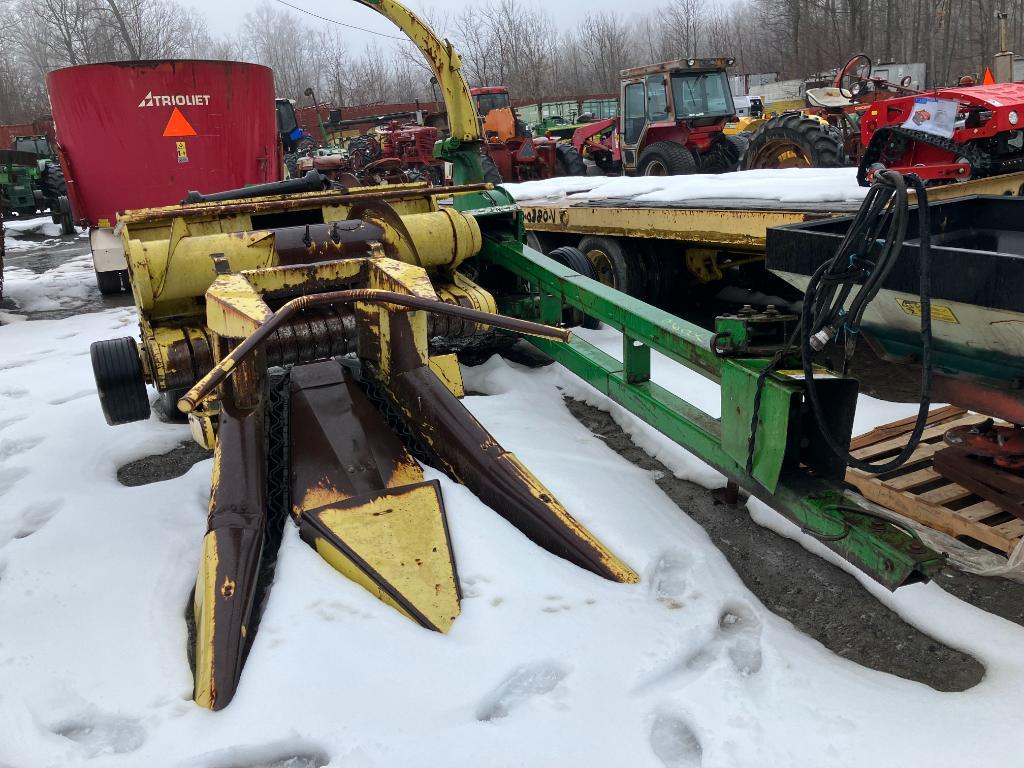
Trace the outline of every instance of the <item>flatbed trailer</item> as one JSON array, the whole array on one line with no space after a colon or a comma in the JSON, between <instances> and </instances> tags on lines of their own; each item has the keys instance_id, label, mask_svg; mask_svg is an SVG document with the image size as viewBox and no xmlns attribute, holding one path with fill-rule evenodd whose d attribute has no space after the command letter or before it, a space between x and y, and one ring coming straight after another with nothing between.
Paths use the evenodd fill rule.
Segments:
<instances>
[{"instance_id":1,"label":"flatbed trailer","mask_svg":"<svg viewBox=\"0 0 1024 768\"><path fill-rule=\"evenodd\" d=\"M657 304L669 288L683 283L714 284L724 280L729 272L763 261L768 228L854 213L860 202L788 203L758 199L704 199L680 203L644 202L622 198L571 199L551 200L528 200L521 202L529 245L547 254L561 246L575 246L586 254L595 267L597 280L632 295ZM1021 195L1024 191L1024 172L1020 172L929 189L929 199L935 201L975 195Z\"/></svg>"}]
</instances>

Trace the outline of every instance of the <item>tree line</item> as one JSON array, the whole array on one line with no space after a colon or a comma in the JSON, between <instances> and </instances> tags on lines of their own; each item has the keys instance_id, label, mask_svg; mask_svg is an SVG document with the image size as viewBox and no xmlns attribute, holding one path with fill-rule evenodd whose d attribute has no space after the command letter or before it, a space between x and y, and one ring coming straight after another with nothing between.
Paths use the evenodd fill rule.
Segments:
<instances>
[{"instance_id":1,"label":"tree line","mask_svg":"<svg viewBox=\"0 0 1024 768\"><path fill-rule=\"evenodd\" d=\"M801 78L839 66L854 52L865 52L875 61L925 62L930 86L951 84L962 74L980 75L999 49L996 13L1008 13L1010 49L1024 52L1024 0L719 0L667 0L656 11L637 15L615 12L593 13L571 28L559 17L556 5L522 0L484 0L458 12L428 5L422 14L438 34L450 39L463 57L465 73L472 85L507 85L515 98L564 99L617 91L620 69L672 59L708 56L733 56L738 73L778 72L780 79ZM0 123L26 122L49 112L44 79L46 72L64 66L104 61L183 57L244 60L272 67L278 94L308 104L304 91L313 86L318 99L348 105L434 99L429 72L421 54L410 43L386 40L310 17L267 0L245 15L240 27L230 34L212 35L201 12L173 0L0 0L4 31L0 36Z\"/></svg>"}]
</instances>

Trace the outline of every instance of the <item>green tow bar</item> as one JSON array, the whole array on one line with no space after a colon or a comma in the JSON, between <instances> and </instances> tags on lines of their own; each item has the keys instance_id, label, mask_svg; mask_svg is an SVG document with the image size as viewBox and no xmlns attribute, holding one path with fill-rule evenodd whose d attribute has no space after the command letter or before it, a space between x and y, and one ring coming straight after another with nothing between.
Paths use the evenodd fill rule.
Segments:
<instances>
[{"instance_id":1,"label":"green tow bar","mask_svg":"<svg viewBox=\"0 0 1024 768\"><path fill-rule=\"evenodd\" d=\"M513 205L474 210L485 236L480 257L485 285L510 283L506 271L518 278L516 292L495 290L502 313L553 324L560 323L564 307L573 307L622 333L623 351L621 362L575 335L567 344L529 338L533 344L584 380L779 512L889 589L930 578L944 563L941 555L926 547L909 532L873 514L842 488L845 466L825 448L811 414L803 405L803 381L772 373L764 378L750 474L746 471L757 380L770 358L728 358L711 351L713 333L586 277L521 244L522 219ZM650 380L650 354L652 349L720 384L722 400L721 418L717 419ZM837 378L815 379L820 392L835 407L830 426L834 434L850 436L857 391L856 381Z\"/></svg>"}]
</instances>

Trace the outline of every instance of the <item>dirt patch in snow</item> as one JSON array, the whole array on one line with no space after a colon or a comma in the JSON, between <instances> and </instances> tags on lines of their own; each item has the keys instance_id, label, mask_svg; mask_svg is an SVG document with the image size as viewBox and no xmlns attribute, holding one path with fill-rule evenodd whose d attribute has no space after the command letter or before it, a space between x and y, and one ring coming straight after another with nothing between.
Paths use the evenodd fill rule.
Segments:
<instances>
[{"instance_id":1,"label":"dirt patch in snow","mask_svg":"<svg viewBox=\"0 0 1024 768\"><path fill-rule=\"evenodd\" d=\"M637 447L608 414L581 402L566 399L569 411L612 449L636 465L651 472L659 487L707 532L746 585L766 607L841 656L869 668L923 683L937 690L947 692L967 690L983 680L985 667L971 656L944 645L916 629L864 590L850 575L804 549L800 544L771 532L754 522L742 508L728 505L700 485L676 478L665 466ZM960 574L940 581L956 581ZM976 589L986 592L988 588L975 584Z\"/></svg>"}]
</instances>

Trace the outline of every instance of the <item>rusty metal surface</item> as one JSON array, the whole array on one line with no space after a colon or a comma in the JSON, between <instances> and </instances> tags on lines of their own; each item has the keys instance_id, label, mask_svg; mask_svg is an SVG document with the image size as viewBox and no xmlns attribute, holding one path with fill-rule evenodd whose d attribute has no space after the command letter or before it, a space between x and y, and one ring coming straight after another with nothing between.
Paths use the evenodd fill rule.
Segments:
<instances>
[{"instance_id":1,"label":"rusty metal surface","mask_svg":"<svg viewBox=\"0 0 1024 768\"><path fill-rule=\"evenodd\" d=\"M292 514L297 519L301 519L303 511L324 505L324 493L329 500L354 497L374 492L393 484L397 478L417 474L419 470L413 459L337 362L329 361L294 367L291 376L291 402L290 433L292 464Z\"/></svg>"},{"instance_id":2,"label":"rusty metal surface","mask_svg":"<svg viewBox=\"0 0 1024 768\"><path fill-rule=\"evenodd\" d=\"M460 592L438 483L424 481L421 468L342 366L333 360L294 368L291 375L290 435L292 516L299 524L301 537L337 569L427 629L447 632L459 611Z\"/></svg>"},{"instance_id":3,"label":"rusty metal surface","mask_svg":"<svg viewBox=\"0 0 1024 768\"><path fill-rule=\"evenodd\" d=\"M285 366L345 355L355 351L356 341L355 317L351 310L332 307L315 307L294 317L284 324L267 339L264 351L267 366ZM211 370L214 364L206 336L193 335L167 345L167 362L170 367L166 376L166 389L178 389L190 387Z\"/></svg>"},{"instance_id":4,"label":"rusty metal surface","mask_svg":"<svg viewBox=\"0 0 1024 768\"><path fill-rule=\"evenodd\" d=\"M179 218L187 221L233 215L247 215L288 211L328 206L347 205L374 200L394 200L433 197L447 197L458 194L483 191L493 188L491 184L467 184L453 186L410 188L356 193L337 192L312 193L282 197L271 197L218 204L201 203L184 206L169 206L161 208L128 211L119 218L119 223L130 225L145 224Z\"/></svg>"},{"instance_id":5,"label":"rusty metal surface","mask_svg":"<svg viewBox=\"0 0 1024 768\"><path fill-rule=\"evenodd\" d=\"M312 224L274 229L275 249L280 265L287 266L332 260L368 257L372 255L371 241L379 242L384 234L383 229L375 224L355 219L339 221L328 224Z\"/></svg>"},{"instance_id":6,"label":"rusty metal surface","mask_svg":"<svg viewBox=\"0 0 1024 768\"><path fill-rule=\"evenodd\" d=\"M266 521L265 486L264 422L262 409L242 413L228 403L221 413L203 560L195 590L196 640L194 647L196 702L211 709L221 709L230 702L239 681L248 643L258 571L262 551Z\"/></svg>"},{"instance_id":7,"label":"rusty metal surface","mask_svg":"<svg viewBox=\"0 0 1024 768\"><path fill-rule=\"evenodd\" d=\"M375 289L353 289L300 297L287 303L221 360L207 375L179 400L178 405L183 412L189 412L231 374L234 369L267 341L268 337L295 314L318 305L360 302L395 305L408 308L453 315L471 321L530 335L534 335L565 342L571 337L570 331L514 318L491 314L426 298Z\"/></svg>"}]
</instances>

